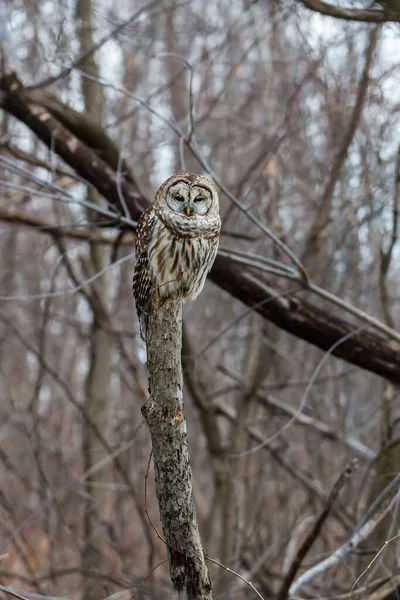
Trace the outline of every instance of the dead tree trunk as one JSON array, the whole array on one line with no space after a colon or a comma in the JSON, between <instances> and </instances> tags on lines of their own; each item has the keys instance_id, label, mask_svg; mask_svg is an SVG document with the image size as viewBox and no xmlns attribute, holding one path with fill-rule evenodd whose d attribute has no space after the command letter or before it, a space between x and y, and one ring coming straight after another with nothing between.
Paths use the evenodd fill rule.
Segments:
<instances>
[{"instance_id":1,"label":"dead tree trunk","mask_svg":"<svg viewBox=\"0 0 400 600\"><path fill-rule=\"evenodd\" d=\"M193 497L191 471L182 391L183 383L181 361L182 331L182 311L180 303L169 303L149 314L147 344L150 398L142 408L142 412L148 424L152 439L157 495L162 525L168 553L171 579L179 600L212 600L212 595L210 578L200 537Z\"/></svg>"}]
</instances>

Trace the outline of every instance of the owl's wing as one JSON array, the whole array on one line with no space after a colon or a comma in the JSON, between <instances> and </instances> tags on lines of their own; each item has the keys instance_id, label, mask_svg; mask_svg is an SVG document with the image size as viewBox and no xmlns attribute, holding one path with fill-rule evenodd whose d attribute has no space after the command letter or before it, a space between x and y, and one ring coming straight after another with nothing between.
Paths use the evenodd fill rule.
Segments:
<instances>
[{"instance_id":1,"label":"owl's wing","mask_svg":"<svg viewBox=\"0 0 400 600\"><path fill-rule=\"evenodd\" d=\"M218 252L219 243L219 239L221 226L220 220L219 223L214 229L213 235L207 240L209 246L208 250L209 254L209 258L207 266L207 276L210 271L213 265Z\"/></svg>"},{"instance_id":2,"label":"owl's wing","mask_svg":"<svg viewBox=\"0 0 400 600\"><path fill-rule=\"evenodd\" d=\"M157 219L153 208L151 207L144 211L139 219L136 230L136 241L135 245L136 255L136 259L133 276L133 293L140 325L140 331L142 339L146 341L146 328L148 305L152 283L149 252L150 245Z\"/></svg>"}]
</instances>

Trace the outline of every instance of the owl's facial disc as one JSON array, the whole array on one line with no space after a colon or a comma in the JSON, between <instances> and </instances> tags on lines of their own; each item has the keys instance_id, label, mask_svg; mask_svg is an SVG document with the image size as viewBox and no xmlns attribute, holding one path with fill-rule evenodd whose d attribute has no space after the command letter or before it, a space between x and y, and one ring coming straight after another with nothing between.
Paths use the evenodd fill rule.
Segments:
<instances>
[{"instance_id":1,"label":"owl's facial disc","mask_svg":"<svg viewBox=\"0 0 400 600\"><path fill-rule=\"evenodd\" d=\"M208 213L211 207L212 203L212 197L211 192L207 189L200 186L194 186L190 191L190 203L191 209L193 213L198 215L203 216Z\"/></svg>"},{"instance_id":2,"label":"owl's facial disc","mask_svg":"<svg viewBox=\"0 0 400 600\"><path fill-rule=\"evenodd\" d=\"M168 188L166 201L169 208L173 211L187 214L189 212L190 215L190 191L189 187L187 183L183 181L180 181Z\"/></svg>"},{"instance_id":3,"label":"owl's facial disc","mask_svg":"<svg viewBox=\"0 0 400 600\"><path fill-rule=\"evenodd\" d=\"M212 205L212 195L209 189L198 185L191 187L184 181L178 181L168 189L166 201L168 206L172 211L182 213L189 217L194 215L203 216L207 214Z\"/></svg>"}]
</instances>

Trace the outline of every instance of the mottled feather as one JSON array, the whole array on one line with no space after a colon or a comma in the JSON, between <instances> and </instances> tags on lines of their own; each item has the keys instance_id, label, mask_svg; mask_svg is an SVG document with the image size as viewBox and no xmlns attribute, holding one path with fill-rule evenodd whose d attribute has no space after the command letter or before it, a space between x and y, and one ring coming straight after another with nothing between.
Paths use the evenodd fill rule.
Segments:
<instances>
[{"instance_id":1,"label":"mottled feather","mask_svg":"<svg viewBox=\"0 0 400 600\"><path fill-rule=\"evenodd\" d=\"M179 174L168 179L157 192L153 205L144 212L138 222L136 236L136 260L133 278L133 289L142 338L146 339L146 322L149 311L160 306L167 301L181 300L182 302L195 299L203 288L206 277L212 266L217 252L221 225L217 191L211 182L199 175Z\"/></svg>"}]
</instances>

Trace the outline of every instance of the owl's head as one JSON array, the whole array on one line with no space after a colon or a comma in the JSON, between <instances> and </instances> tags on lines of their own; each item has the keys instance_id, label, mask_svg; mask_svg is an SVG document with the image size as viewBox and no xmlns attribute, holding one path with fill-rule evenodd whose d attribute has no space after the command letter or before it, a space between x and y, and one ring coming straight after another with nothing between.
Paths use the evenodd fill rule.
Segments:
<instances>
[{"instance_id":1,"label":"owl's head","mask_svg":"<svg viewBox=\"0 0 400 600\"><path fill-rule=\"evenodd\" d=\"M213 184L202 175L183 173L172 176L163 183L157 193L155 201L156 204L166 206L171 211L185 217L189 220L199 217L217 215L219 214L219 206L217 190Z\"/></svg>"}]
</instances>

